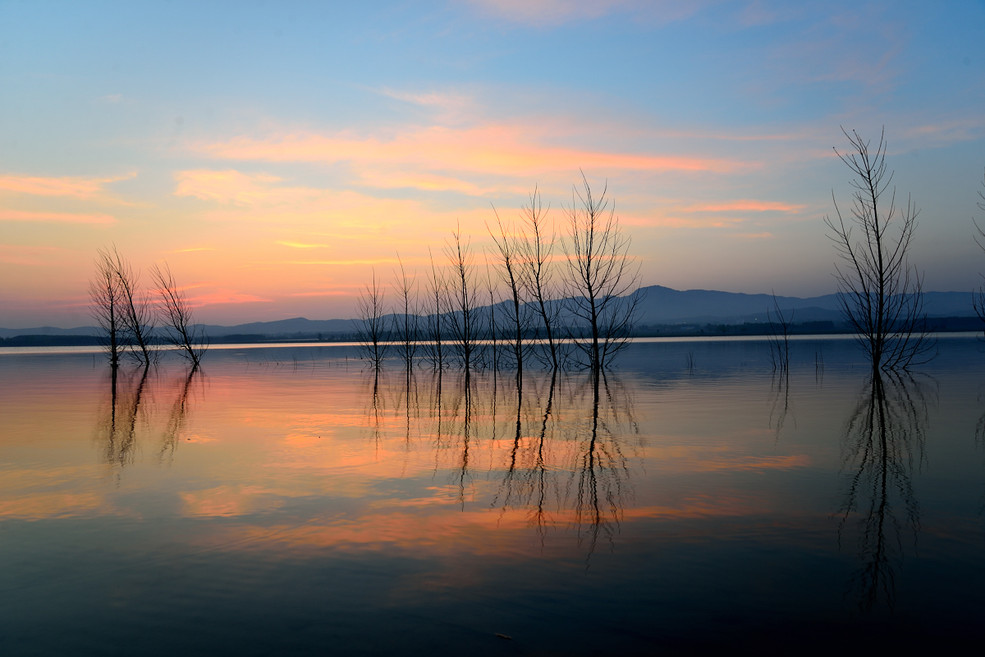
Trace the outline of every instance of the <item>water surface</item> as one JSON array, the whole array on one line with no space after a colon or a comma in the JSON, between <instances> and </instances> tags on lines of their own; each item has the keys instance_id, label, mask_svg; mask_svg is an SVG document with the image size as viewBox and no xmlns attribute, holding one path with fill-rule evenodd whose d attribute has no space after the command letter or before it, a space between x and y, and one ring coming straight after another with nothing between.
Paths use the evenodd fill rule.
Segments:
<instances>
[{"instance_id":1,"label":"water surface","mask_svg":"<svg viewBox=\"0 0 985 657\"><path fill-rule=\"evenodd\" d=\"M437 375L422 367L409 375L395 362L379 375L364 369L351 346L223 349L210 352L202 370L190 372L176 358L150 370L122 368L115 380L97 354L74 352L0 354L0 650L4 654L633 654L755 647L762 651L848 650L949 645L977 634L985 603L985 413L982 345L972 337L941 338L938 358L913 376L872 378L850 340L797 339L788 377L772 372L767 343L757 340L652 340L635 344L620 357L618 370L597 381L583 373L525 371L522 383L510 372Z\"/></svg>"}]
</instances>

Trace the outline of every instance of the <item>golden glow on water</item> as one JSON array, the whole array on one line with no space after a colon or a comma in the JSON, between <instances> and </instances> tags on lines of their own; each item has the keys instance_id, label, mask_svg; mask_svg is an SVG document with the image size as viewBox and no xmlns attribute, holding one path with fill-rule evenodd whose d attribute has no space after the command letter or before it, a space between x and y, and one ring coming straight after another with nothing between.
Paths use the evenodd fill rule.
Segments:
<instances>
[{"instance_id":1,"label":"golden glow on water","mask_svg":"<svg viewBox=\"0 0 985 657\"><path fill-rule=\"evenodd\" d=\"M396 613L387 626L403 635L434 632L455 615L466 629L490 614L535 635L559 624L541 651L590 652L578 633L599 619L630 652L663 636L702 637L710 618L740 617L742 629L778 617L812 635L816 618L838 618L847 602L865 609L908 609L906 618L959 618L981 587L947 588L947 614L922 602L945 599L934 580L902 570L953 563L970 582L980 582L980 518L968 512L982 492L980 382L963 366L976 343L972 340L931 379L888 377L877 386L854 366L850 341L825 341L826 369L804 366L782 381L757 362L759 342L644 343L631 348L628 368L595 382L585 373L526 371L521 389L511 373L473 372L468 387L460 373L418 370L409 378L395 363L378 377L330 347L215 350L197 373L167 359L146 373L128 364L114 379L101 361L86 354L0 356L0 559L0 589L23 603L8 607L32 643L44 639L31 629L55 599L71 607L71 617L93 607L80 634L109 632L104 620L127 590L129 645L147 647L158 619L182 617L186 627L226 612L250 644L273 631L268 622L320 624L348 650L378 630L380 614ZM920 555L909 548L919 535Z\"/></svg>"},{"instance_id":2,"label":"golden glow on water","mask_svg":"<svg viewBox=\"0 0 985 657\"><path fill-rule=\"evenodd\" d=\"M235 529L216 529L219 543L340 546L394 544L423 549L466 542L470 549L489 551L513 531L523 536L532 527L557 530L608 529L643 518L703 518L760 513L772 507L763 496L733 491L730 478L806 468L815 456L776 444L764 407L754 411L754 424L735 422L749 411L731 406L736 392L721 384L702 392L689 383L662 390L658 399L637 399L645 388L632 377L610 377L601 383L597 400L590 378L580 373L529 373L520 392L511 376L475 375L467 395L461 375L419 372L409 379L395 371L377 378L355 367L260 365L229 359L191 375L173 363L145 373L133 368L121 370L114 385L107 371L77 356L70 367L10 387L5 402L3 516L27 518L166 513L190 518L239 519ZM161 499L149 509L134 507L133 500L150 494ZM699 492L693 480L714 481L715 493ZM290 517L292 524L267 524L279 515ZM660 483L689 480L684 486ZM18 373L5 371L9 383Z\"/></svg>"}]
</instances>

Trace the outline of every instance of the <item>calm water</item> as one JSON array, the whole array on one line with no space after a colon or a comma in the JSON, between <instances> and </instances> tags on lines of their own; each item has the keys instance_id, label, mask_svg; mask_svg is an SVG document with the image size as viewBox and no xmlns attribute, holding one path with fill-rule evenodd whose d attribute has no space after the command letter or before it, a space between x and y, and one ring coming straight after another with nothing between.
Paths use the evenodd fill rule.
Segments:
<instances>
[{"instance_id":1,"label":"calm water","mask_svg":"<svg viewBox=\"0 0 985 657\"><path fill-rule=\"evenodd\" d=\"M857 651L955 643L979 635L985 602L985 351L974 337L941 338L939 357L913 377L871 380L850 340L796 340L790 377L773 377L765 341L655 341L633 345L597 388L586 375L527 372L520 388L511 374L478 373L467 391L460 376L419 370L409 379L396 363L379 377L363 370L350 347L236 348L209 352L204 369L191 375L174 359L149 372L122 370L115 383L98 357L87 353L0 353L0 655L289 654L670 654L751 646L762 652Z\"/></svg>"}]
</instances>

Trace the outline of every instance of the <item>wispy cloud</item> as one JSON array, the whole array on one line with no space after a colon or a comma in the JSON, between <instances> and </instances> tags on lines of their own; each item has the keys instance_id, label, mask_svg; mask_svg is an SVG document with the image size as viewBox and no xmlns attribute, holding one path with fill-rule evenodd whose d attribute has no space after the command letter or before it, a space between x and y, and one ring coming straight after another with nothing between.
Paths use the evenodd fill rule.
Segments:
<instances>
[{"instance_id":1,"label":"wispy cloud","mask_svg":"<svg viewBox=\"0 0 985 657\"><path fill-rule=\"evenodd\" d=\"M450 191L472 196L482 196L496 191L503 192L502 188L495 190L455 177L424 173L416 174L398 171L373 168L362 168L356 171L360 181L365 186L383 189L417 189L427 191Z\"/></svg>"},{"instance_id":2,"label":"wispy cloud","mask_svg":"<svg viewBox=\"0 0 985 657\"><path fill-rule=\"evenodd\" d=\"M482 14L521 24L537 27L549 27L575 21L594 20L615 12L626 12L648 21L662 24L684 19L698 12L704 3L696 1L680 2L653 0L468 0Z\"/></svg>"},{"instance_id":3,"label":"wispy cloud","mask_svg":"<svg viewBox=\"0 0 985 657\"><path fill-rule=\"evenodd\" d=\"M397 263L397 258L384 258L362 259L352 258L354 259L326 259L304 260L291 260L271 261L263 264L290 265L299 265L308 266L312 265L323 266L344 266L367 265L392 264Z\"/></svg>"},{"instance_id":4,"label":"wispy cloud","mask_svg":"<svg viewBox=\"0 0 985 657\"><path fill-rule=\"evenodd\" d=\"M805 209L806 205L748 199L741 199L716 203L704 203L687 206L678 210L685 212L707 212L711 213L726 212L775 212L792 213L799 212Z\"/></svg>"},{"instance_id":5,"label":"wispy cloud","mask_svg":"<svg viewBox=\"0 0 985 657\"><path fill-rule=\"evenodd\" d=\"M348 134L290 133L274 135L268 138L238 137L223 142L201 143L193 146L193 150L220 159L243 161L276 162L350 163L373 165L422 167L428 173L457 171L490 174L511 177L584 169L613 171L624 170L655 172L677 171L692 172L725 172L749 167L748 162L663 153L637 153L561 147L543 143L537 128L497 123L467 128L436 126L413 129L389 136L356 137ZM191 181L179 187L185 191L195 182L193 176ZM251 185L270 181L252 177ZM236 188L236 181L230 181L230 187ZM183 172L196 175L202 172Z\"/></svg>"},{"instance_id":6,"label":"wispy cloud","mask_svg":"<svg viewBox=\"0 0 985 657\"><path fill-rule=\"evenodd\" d=\"M237 292L223 291L218 291L212 293L195 295L188 298L189 304L195 307L213 305L232 304L255 303L269 303L274 300L251 294Z\"/></svg>"},{"instance_id":7,"label":"wispy cloud","mask_svg":"<svg viewBox=\"0 0 985 657\"><path fill-rule=\"evenodd\" d=\"M0 263L33 266L50 266L52 258L64 253L64 248L45 246L35 246L0 244Z\"/></svg>"},{"instance_id":8,"label":"wispy cloud","mask_svg":"<svg viewBox=\"0 0 985 657\"><path fill-rule=\"evenodd\" d=\"M329 290L314 291L289 293L288 296L293 297L347 297L352 295L352 289L361 289L361 286L342 286Z\"/></svg>"},{"instance_id":9,"label":"wispy cloud","mask_svg":"<svg viewBox=\"0 0 985 657\"><path fill-rule=\"evenodd\" d=\"M318 194L318 190L303 188L279 186L276 184L282 181L281 177L265 174L249 174L234 170L200 170L180 171L174 174L177 184L174 194L178 196L192 197L204 200L245 206L276 203L295 203L310 199Z\"/></svg>"},{"instance_id":10,"label":"wispy cloud","mask_svg":"<svg viewBox=\"0 0 985 657\"><path fill-rule=\"evenodd\" d=\"M55 212L42 212L24 211L0 209L0 222L57 223L106 225L115 224L117 220L112 216L105 214L90 214Z\"/></svg>"},{"instance_id":11,"label":"wispy cloud","mask_svg":"<svg viewBox=\"0 0 985 657\"><path fill-rule=\"evenodd\" d=\"M216 251L216 247L200 246L198 247L189 247L172 250L171 253L186 253L203 252L207 252Z\"/></svg>"},{"instance_id":12,"label":"wispy cloud","mask_svg":"<svg viewBox=\"0 0 985 657\"><path fill-rule=\"evenodd\" d=\"M290 241L277 241L276 244L293 248L301 249L322 248L329 248L331 245L323 243L305 243Z\"/></svg>"},{"instance_id":13,"label":"wispy cloud","mask_svg":"<svg viewBox=\"0 0 985 657\"><path fill-rule=\"evenodd\" d=\"M75 177L49 177L14 175L0 175L0 190L20 194L40 196L49 196L70 197L78 199L95 199L104 194L106 186L113 183L134 178L137 173L131 173L120 176L99 178Z\"/></svg>"}]
</instances>

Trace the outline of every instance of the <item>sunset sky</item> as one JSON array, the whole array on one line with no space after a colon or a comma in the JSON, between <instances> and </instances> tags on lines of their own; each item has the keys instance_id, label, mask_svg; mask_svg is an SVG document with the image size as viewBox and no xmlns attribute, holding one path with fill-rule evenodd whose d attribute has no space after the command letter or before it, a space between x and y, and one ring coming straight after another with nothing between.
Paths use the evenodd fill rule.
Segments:
<instances>
[{"instance_id":1,"label":"sunset sky","mask_svg":"<svg viewBox=\"0 0 985 657\"><path fill-rule=\"evenodd\" d=\"M437 260L457 223L479 253L492 246L485 230L495 207L504 218L515 217L536 185L561 232L580 169L598 190L606 183L646 284L805 296L834 292L834 253L823 219L833 213L832 193L848 205L849 174L831 148L847 146L841 126L875 140L884 125L898 199L910 195L921 212L911 260L925 276L925 290L971 290L981 284L985 255L972 240L985 165L985 2L726 2L484 0L433 2L22 2L3 0L0 14L0 327L90 325L87 288L97 250L114 244L139 269L166 260L192 302L199 320L222 324L303 316L316 319L354 316L356 295L372 274L392 282L398 253L408 270L424 269L430 248Z\"/></svg>"}]
</instances>

